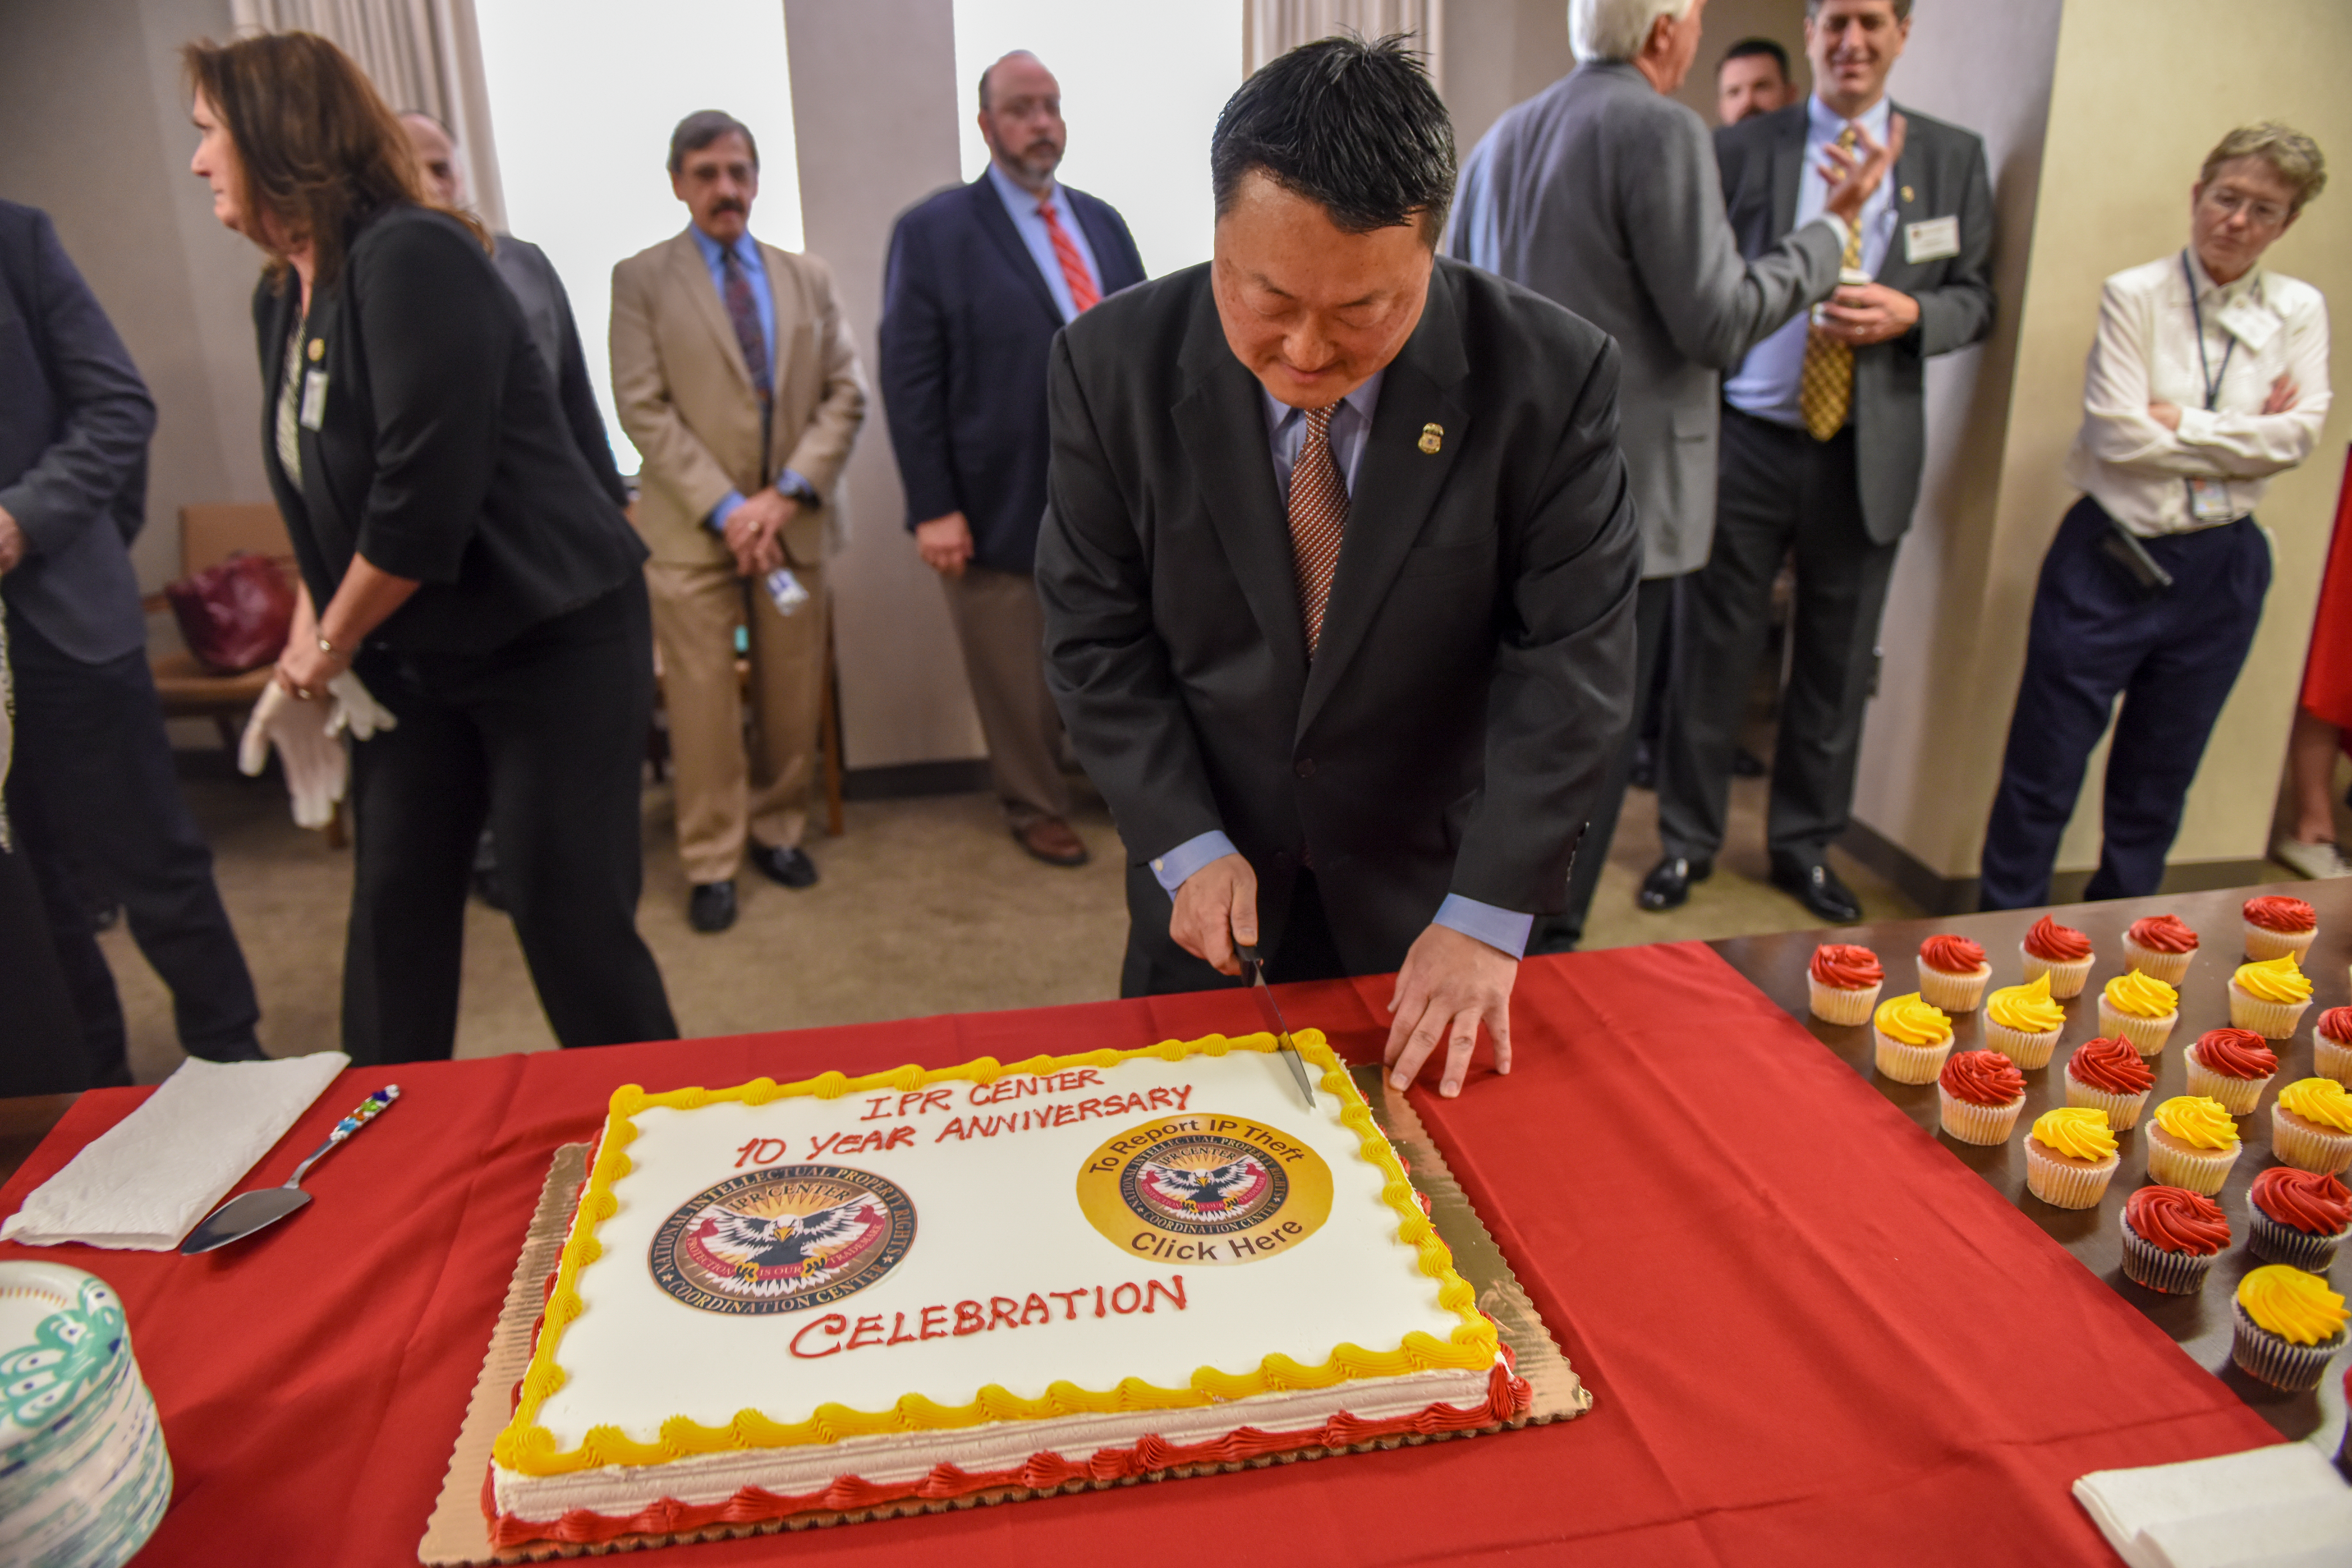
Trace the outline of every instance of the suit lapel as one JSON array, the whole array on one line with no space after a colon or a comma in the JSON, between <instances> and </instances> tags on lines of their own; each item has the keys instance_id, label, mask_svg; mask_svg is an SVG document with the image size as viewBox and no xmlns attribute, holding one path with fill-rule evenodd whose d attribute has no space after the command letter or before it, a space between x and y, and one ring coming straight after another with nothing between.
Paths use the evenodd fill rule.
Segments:
<instances>
[{"instance_id":1,"label":"suit lapel","mask_svg":"<svg viewBox=\"0 0 2352 1568\"><path fill-rule=\"evenodd\" d=\"M1461 392L1466 370L1458 316L1445 270L1434 270L1422 320L1386 373L1351 494L1348 520L1317 654L1307 677L1299 725L1303 735L1361 647L1463 447L1470 417ZM1441 427L1440 446L1434 453L1423 451L1420 439L1430 424Z\"/></svg>"},{"instance_id":2,"label":"suit lapel","mask_svg":"<svg viewBox=\"0 0 2352 1568\"><path fill-rule=\"evenodd\" d=\"M1171 413L1212 522L1242 591L1288 690L1296 691L1306 677L1307 663L1287 527L1276 486L1259 384L1226 346L1211 292L1202 286L1181 356L1189 388Z\"/></svg>"},{"instance_id":3,"label":"suit lapel","mask_svg":"<svg viewBox=\"0 0 2352 1568\"><path fill-rule=\"evenodd\" d=\"M971 193L971 202L981 226L1017 275L1021 277L1056 328L1064 324L1061 311L1041 273L1036 261L1023 239L986 171L968 188Z\"/></svg>"},{"instance_id":4,"label":"suit lapel","mask_svg":"<svg viewBox=\"0 0 2352 1568\"><path fill-rule=\"evenodd\" d=\"M673 285L682 290L716 341L725 362L730 365L748 395L754 392L750 372L728 314L692 232L683 232L671 242L668 263L673 275Z\"/></svg>"},{"instance_id":5,"label":"suit lapel","mask_svg":"<svg viewBox=\"0 0 2352 1568\"><path fill-rule=\"evenodd\" d=\"M1921 148L1906 137L1906 146L1887 176L1892 188L1890 204L1895 221L1887 249L1876 274L1877 280L1892 288L1906 289L1920 269L1907 260L1904 227L1922 215L1934 216L1933 192L1927 189L1927 161ZM1890 105L1892 112L1912 118L1898 105ZM1912 200L1905 199L1906 189L1912 193Z\"/></svg>"},{"instance_id":6,"label":"suit lapel","mask_svg":"<svg viewBox=\"0 0 2352 1568\"><path fill-rule=\"evenodd\" d=\"M1801 101L1790 115L1785 127L1777 128L1772 149L1770 172L1774 225L1773 240L1787 235L1794 226L1799 191L1803 167L1809 110Z\"/></svg>"}]
</instances>

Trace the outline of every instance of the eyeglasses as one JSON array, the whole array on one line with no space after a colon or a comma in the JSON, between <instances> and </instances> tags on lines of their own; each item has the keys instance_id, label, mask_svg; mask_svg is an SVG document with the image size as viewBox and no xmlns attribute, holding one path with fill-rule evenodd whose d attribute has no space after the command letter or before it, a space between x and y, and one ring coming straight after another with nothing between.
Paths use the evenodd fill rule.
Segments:
<instances>
[{"instance_id":1,"label":"eyeglasses","mask_svg":"<svg viewBox=\"0 0 2352 1568\"><path fill-rule=\"evenodd\" d=\"M2291 210L2282 204L2253 198L2230 186L2222 185L2208 190L2203 199L2212 205L2216 210L2226 216L2243 216L2251 226L2268 229L2283 226Z\"/></svg>"}]
</instances>

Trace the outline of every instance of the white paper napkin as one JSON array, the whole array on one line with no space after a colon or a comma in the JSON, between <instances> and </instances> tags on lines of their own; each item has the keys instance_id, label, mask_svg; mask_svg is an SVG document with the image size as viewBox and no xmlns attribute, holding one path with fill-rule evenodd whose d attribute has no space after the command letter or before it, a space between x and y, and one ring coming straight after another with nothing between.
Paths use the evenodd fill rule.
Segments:
<instances>
[{"instance_id":1,"label":"white paper napkin","mask_svg":"<svg viewBox=\"0 0 2352 1568\"><path fill-rule=\"evenodd\" d=\"M0 1239L37 1245L79 1242L108 1248L163 1251L175 1247L292 1125L351 1061L342 1052L327 1052L268 1062L217 1063L190 1058L138 1110L79 1152L67 1166L28 1195L19 1211L0 1223Z\"/></svg>"},{"instance_id":2,"label":"white paper napkin","mask_svg":"<svg viewBox=\"0 0 2352 1568\"><path fill-rule=\"evenodd\" d=\"M2286 1443L2197 1461L2091 1473L2074 1482L2073 1492L2120 1555L2134 1568L2311 1568L2352 1562L2352 1491L2329 1458L2306 1443Z\"/></svg>"}]
</instances>

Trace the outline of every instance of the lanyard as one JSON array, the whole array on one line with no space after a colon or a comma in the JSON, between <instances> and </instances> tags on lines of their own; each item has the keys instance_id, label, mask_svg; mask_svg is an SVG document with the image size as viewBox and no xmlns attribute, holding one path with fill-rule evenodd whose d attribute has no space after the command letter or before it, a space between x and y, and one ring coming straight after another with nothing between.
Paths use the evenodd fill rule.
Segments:
<instances>
[{"instance_id":1,"label":"lanyard","mask_svg":"<svg viewBox=\"0 0 2352 1568\"><path fill-rule=\"evenodd\" d=\"M2222 382L2225 377L2236 342L2235 335L2230 333L2219 374L2213 373L2210 363L2203 334L2201 310L2188 251L2185 247L2181 254L2181 267L2191 307L2205 395L2205 408L2210 412L2215 408Z\"/></svg>"}]
</instances>

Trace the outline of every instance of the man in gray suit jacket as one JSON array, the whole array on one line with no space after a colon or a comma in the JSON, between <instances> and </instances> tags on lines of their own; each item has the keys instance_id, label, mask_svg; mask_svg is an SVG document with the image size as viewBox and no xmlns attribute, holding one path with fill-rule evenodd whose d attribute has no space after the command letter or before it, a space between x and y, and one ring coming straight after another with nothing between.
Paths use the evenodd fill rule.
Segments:
<instances>
[{"instance_id":1,"label":"man in gray suit jacket","mask_svg":"<svg viewBox=\"0 0 2352 1568\"><path fill-rule=\"evenodd\" d=\"M1725 216L1714 150L1700 117L1673 98L1697 55L1703 0L1574 0L1568 16L1579 68L1500 119L1465 164L1448 252L1551 298L1614 336L1623 359L1619 436L1644 536L1644 565L1637 608L1637 691L1650 693L1676 580L1706 563L1715 522L1719 371L1738 363L1754 344L1835 288L1850 227L1882 178L1892 152L1863 144L1872 162L1833 152L1829 166L1859 174L1836 182L1822 213L1746 260ZM1531 951L1566 951L1577 943L1612 838L1641 726L1638 721L1615 756L1576 856L1564 911L1539 922Z\"/></svg>"},{"instance_id":2,"label":"man in gray suit jacket","mask_svg":"<svg viewBox=\"0 0 2352 1568\"><path fill-rule=\"evenodd\" d=\"M1673 908L1708 873L1722 841L1732 759L1769 622L1771 584L1790 552L1796 562L1793 650L1773 763L1767 835L1773 879L1824 921L1858 920L1860 906L1824 859L1848 822L1878 626L1897 549L1917 498L1924 448L1924 361L1979 341L1991 326L1992 195L1979 137L1906 110L1907 137L1885 186L1867 205L1843 266L1853 270L1814 323L1796 321L1758 344L1727 382L1717 528L1711 556L1678 598L1675 672L1658 776L1663 857L1641 889L1643 908ZM1766 255L1825 200L1809 164L1851 127L1861 137L1898 118L1885 81L1907 37L1912 0L1809 0L1806 36L1816 90L1806 101L1718 131L1716 145L1730 225L1744 255Z\"/></svg>"}]
</instances>

